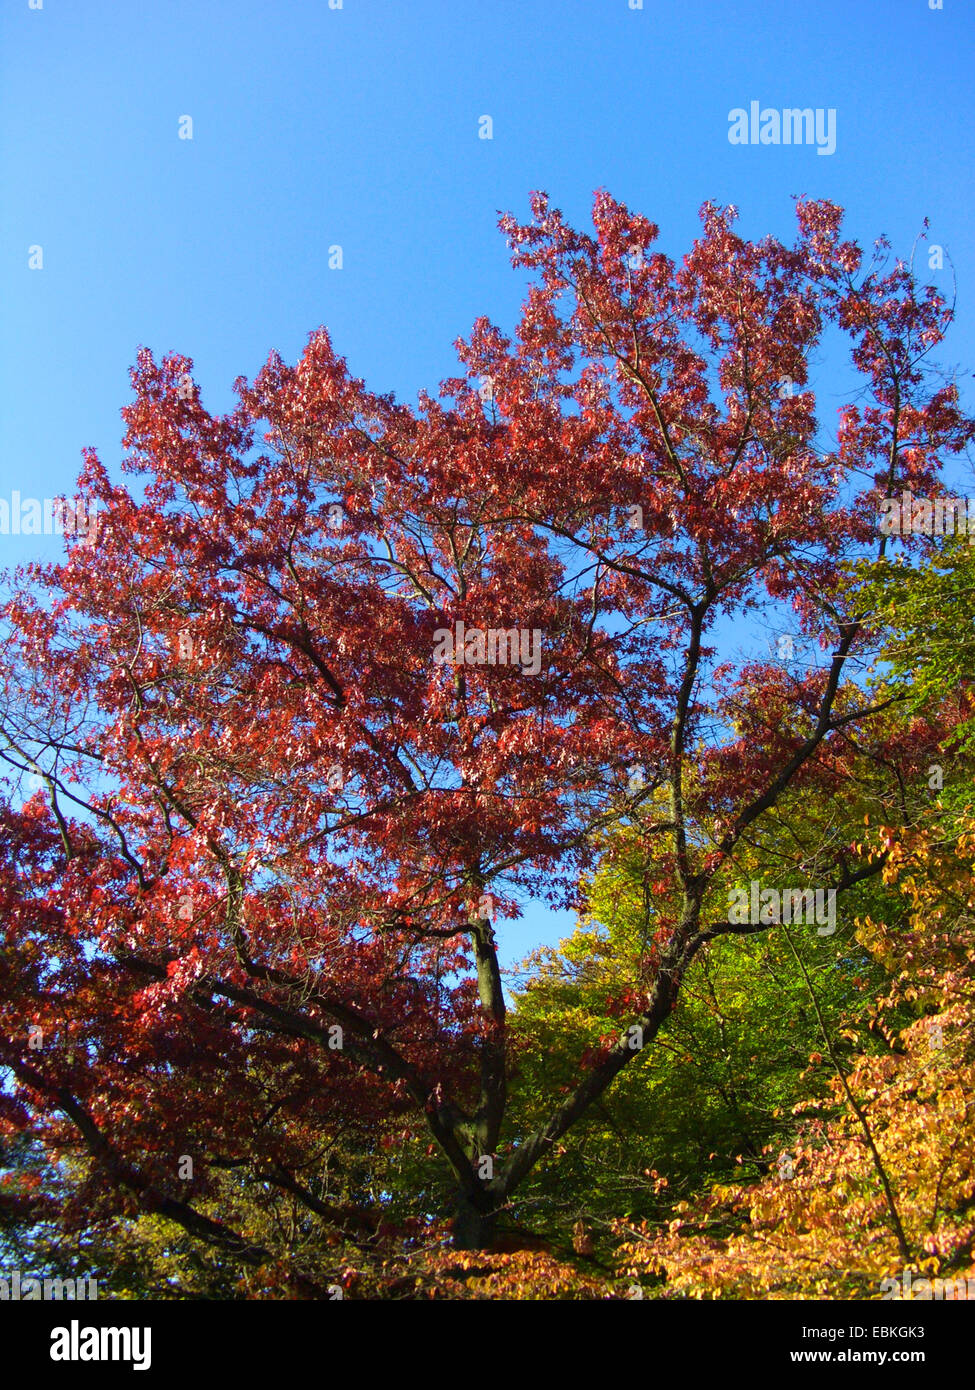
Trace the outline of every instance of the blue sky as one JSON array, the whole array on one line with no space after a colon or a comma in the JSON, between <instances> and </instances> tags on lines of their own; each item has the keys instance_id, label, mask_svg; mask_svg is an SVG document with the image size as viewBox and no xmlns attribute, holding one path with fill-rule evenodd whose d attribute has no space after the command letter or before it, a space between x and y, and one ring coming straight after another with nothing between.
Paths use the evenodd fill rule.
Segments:
<instances>
[{"instance_id":1,"label":"blue sky","mask_svg":"<svg viewBox=\"0 0 975 1390\"><path fill-rule=\"evenodd\" d=\"M643 2L612 0L346 0L335 10L324 0L179 0L134 4L105 0L0 1L0 495L51 496L73 489L82 447L93 444L111 469L118 463L128 370L139 344L189 355L207 407L227 409L236 375L253 376L272 348L294 361L311 330L324 323L355 374L408 402L456 370L452 343L482 312L509 328L525 291L495 224L499 209L528 217L528 191L541 187L577 223L587 222L593 189L601 186L660 224L662 250L680 257L698 230L697 210L705 198L738 205L744 235L792 235L794 193L829 198L848 209L847 233L866 243L883 231L907 255L925 216L955 265L960 316L944 361L971 367L975 358L973 191L975 8L964 0L876 0ZM815 147L729 144L729 112L756 99L764 107L834 108L837 151L821 156ZM35 556L56 557L59 539L0 536L0 568ZM506 939L509 960L558 924L533 914ZM43 269L29 269L29 247L43 247ZM342 270L327 267L331 245L342 246ZM493 139L477 137L483 115L493 119ZM183 116L192 117L192 140L178 138ZM950 289L949 270L931 278Z\"/></svg>"}]
</instances>

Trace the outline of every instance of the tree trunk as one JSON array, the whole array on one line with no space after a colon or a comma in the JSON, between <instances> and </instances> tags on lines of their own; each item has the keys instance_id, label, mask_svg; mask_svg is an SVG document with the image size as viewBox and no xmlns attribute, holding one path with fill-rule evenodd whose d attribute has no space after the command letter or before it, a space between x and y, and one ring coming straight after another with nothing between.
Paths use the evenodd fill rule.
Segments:
<instances>
[{"instance_id":1,"label":"tree trunk","mask_svg":"<svg viewBox=\"0 0 975 1390\"><path fill-rule=\"evenodd\" d=\"M497 1210L472 1201L469 1195L462 1192L457 1196L453 1226L453 1246L457 1249L479 1251L487 1250L495 1239L497 1218Z\"/></svg>"}]
</instances>

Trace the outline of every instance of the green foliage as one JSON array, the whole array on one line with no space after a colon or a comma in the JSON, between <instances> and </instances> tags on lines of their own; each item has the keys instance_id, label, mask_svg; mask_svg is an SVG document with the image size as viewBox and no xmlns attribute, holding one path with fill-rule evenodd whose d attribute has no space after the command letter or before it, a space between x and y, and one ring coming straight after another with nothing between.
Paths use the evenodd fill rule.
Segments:
<instances>
[{"instance_id":1,"label":"green foliage","mask_svg":"<svg viewBox=\"0 0 975 1390\"><path fill-rule=\"evenodd\" d=\"M802 1074L810 1056L823 1042L793 946L812 977L820 1006L830 1022L857 1013L884 974L848 933L839 953L808 928L779 926L759 936L719 937L699 958L684 984L681 1003L652 1047L620 1075L614 1087L567 1142L557 1174L539 1176L531 1195L554 1218L584 1215L608 1222L612 1216L645 1217L660 1213L672 1196L693 1192L723 1176L764 1173L795 1136L794 1104L809 1091ZM570 1087L587 1061L583 1051L625 1031L625 1012L639 1001L650 955L638 848L616 853L597 876L591 893L592 917L558 947L537 952L528 963L534 975L518 995L512 1027L526 1041L512 1100L530 1123L544 1114L544 1096L552 1086ZM861 905L876 904L883 894L872 888L859 890ZM620 1015L608 1015L602 1005L608 995L620 1002Z\"/></svg>"},{"instance_id":2,"label":"green foliage","mask_svg":"<svg viewBox=\"0 0 975 1390\"><path fill-rule=\"evenodd\" d=\"M941 538L917 564L903 556L858 566L852 582L861 603L870 611L870 623L884 642L880 657L914 711L951 701L962 706L957 744L971 750L975 745L975 715L971 700L971 687L975 666L975 536L955 535Z\"/></svg>"}]
</instances>

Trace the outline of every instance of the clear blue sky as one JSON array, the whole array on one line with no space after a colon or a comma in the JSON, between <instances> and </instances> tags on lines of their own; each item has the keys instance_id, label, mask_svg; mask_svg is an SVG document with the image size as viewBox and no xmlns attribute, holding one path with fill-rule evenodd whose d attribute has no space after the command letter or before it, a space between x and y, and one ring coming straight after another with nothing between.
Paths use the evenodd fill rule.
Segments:
<instances>
[{"instance_id":1,"label":"clear blue sky","mask_svg":"<svg viewBox=\"0 0 975 1390\"><path fill-rule=\"evenodd\" d=\"M111 469L117 465L128 370L139 344L192 356L206 406L226 410L237 374L254 375L272 348L294 361L311 329L325 323L357 376L408 401L456 369L451 343L482 313L510 327L525 289L495 226L498 209L528 217L528 191L542 187L576 223L587 222L593 189L602 186L660 224L662 249L679 257L697 231L697 209L706 198L738 205L744 235L792 235L794 193L829 198L848 209L847 233L867 242L883 231L907 255L925 215L955 264L960 316L947 359L975 366L973 187L975 8L970 0L856 0L647 0L635 11L628 0L344 0L340 10L321 0L56 0L0 0L0 497L70 494L85 445L94 445ZM837 151L819 156L815 146L730 145L728 113L754 100L764 107L835 108ZM55 558L59 539L0 536L0 569L34 555ZM555 924L535 915L506 939L509 960ZM328 269L328 247L343 246L343 269ZM43 247L43 270L28 269L28 247ZM477 138L483 115L493 118L493 140ZM182 116L193 118L193 140L178 138Z\"/></svg>"}]
</instances>

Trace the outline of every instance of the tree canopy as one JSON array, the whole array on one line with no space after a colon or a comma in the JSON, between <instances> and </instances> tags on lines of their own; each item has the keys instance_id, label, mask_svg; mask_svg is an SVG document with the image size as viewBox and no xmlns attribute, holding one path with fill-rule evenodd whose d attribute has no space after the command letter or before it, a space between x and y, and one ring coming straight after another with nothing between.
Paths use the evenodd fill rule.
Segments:
<instances>
[{"instance_id":1,"label":"tree canopy","mask_svg":"<svg viewBox=\"0 0 975 1390\"><path fill-rule=\"evenodd\" d=\"M890 537L877 528L882 500L904 488L936 496L946 467L975 437L955 384L930 370L953 310L881 241L869 257L843 235L837 206L798 199L794 242L740 238L734 208L703 207L701 234L678 264L656 248L658 227L599 192L590 233L576 232L540 193L527 224L505 215L500 225L530 286L512 336L483 318L457 346L462 372L411 408L355 379L321 328L293 367L274 354L225 415L208 412L186 356L138 351L119 482L90 450L78 486L95 530L69 539L63 563L19 570L4 609L0 742L9 777L0 813L1 1221L55 1259L65 1236L83 1234L93 1267L125 1266L125 1289L240 1296L607 1296L635 1282L700 1295L806 1288L803 1261L836 1263L863 1222L878 1235L857 1284L916 1258L970 1260L969 1173L959 1148L972 1108L968 1052L949 1081L918 1042L917 1002L967 1040L967 898L929 930L916 923L934 888L906 865L927 864L970 851L971 825L933 796L930 773L967 719L967 680L943 661L916 701L885 645ZM508 992L501 967L505 929L531 899L579 913L576 935L533 958ZM819 407L813 378L839 343L855 380L834 431ZM908 1204L900 1165L930 1111L947 1122ZM784 1224L796 1239L773 1279L766 1233ZM741 1160L753 1184L706 1192ZM916 599L897 616L912 633L933 610ZM673 1202L704 1201L689 1240ZM772 658L747 649L755 632L782 634ZM900 551L930 562L928 540L908 535ZM727 1234L750 1202L751 1233ZM789 1148L789 1178L767 1147ZM814 1232L800 1217L817 1192Z\"/></svg>"}]
</instances>

